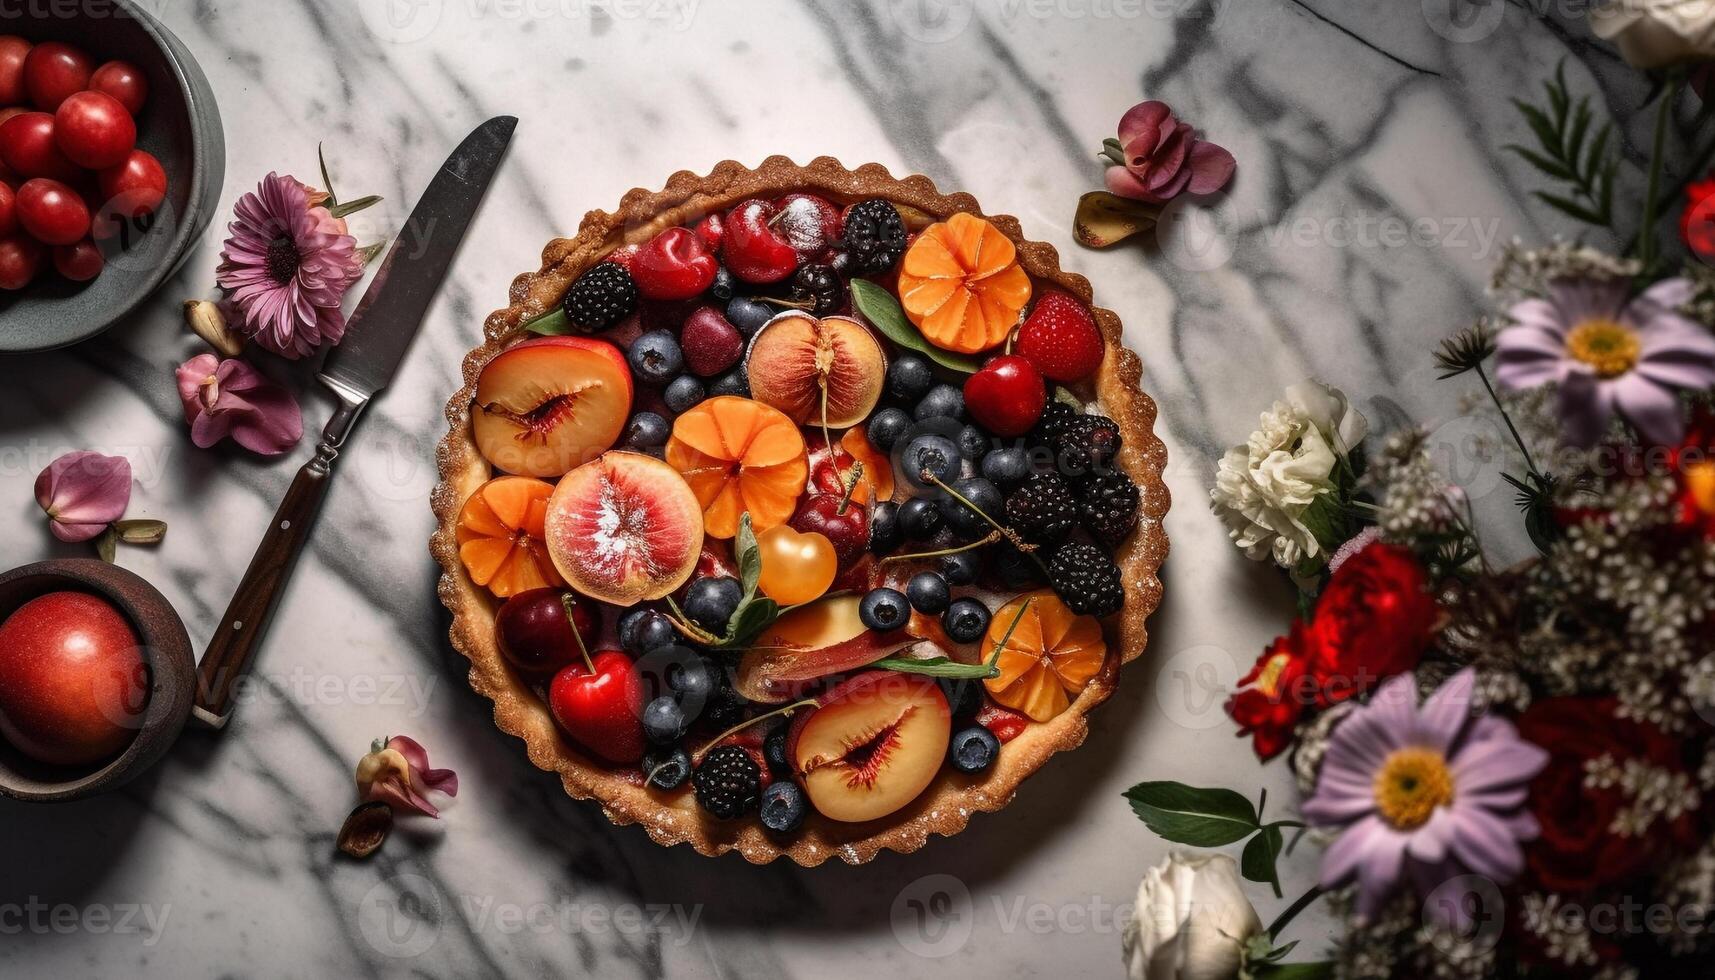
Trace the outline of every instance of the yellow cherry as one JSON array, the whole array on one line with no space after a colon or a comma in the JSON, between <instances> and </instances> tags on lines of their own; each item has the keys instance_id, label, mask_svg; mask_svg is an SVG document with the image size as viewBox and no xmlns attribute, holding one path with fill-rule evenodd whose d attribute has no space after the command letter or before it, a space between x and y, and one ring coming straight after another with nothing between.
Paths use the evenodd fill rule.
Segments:
<instances>
[{"instance_id":1,"label":"yellow cherry","mask_svg":"<svg viewBox=\"0 0 1715 980\"><path fill-rule=\"evenodd\" d=\"M761 560L760 591L783 606L796 605L821 597L831 585L837 573L837 558L831 541L819 532L800 532L782 523L760 533L757 539Z\"/></svg>"}]
</instances>

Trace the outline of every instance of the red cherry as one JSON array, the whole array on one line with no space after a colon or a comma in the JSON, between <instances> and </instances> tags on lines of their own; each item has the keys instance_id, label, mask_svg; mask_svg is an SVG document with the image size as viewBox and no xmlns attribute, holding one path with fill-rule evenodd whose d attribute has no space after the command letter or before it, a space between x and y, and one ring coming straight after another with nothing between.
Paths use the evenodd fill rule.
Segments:
<instances>
[{"instance_id":1,"label":"red cherry","mask_svg":"<svg viewBox=\"0 0 1715 980\"><path fill-rule=\"evenodd\" d=\"M24 183L16 193L16 209L19 222L27 233L47 245L71 245L90 233L90 213L81 196L65 183L45 178L35 178Z\"/></svg>"},{"instance_id":2,"label":"red cherry","mask_svg":"<svg viewBox=\"0 0 1715 980\"><path fill-rule=\"evenodd\" d=\"M1090 310L1068 294L1048 291L1039 298L1020 329L1015 349L1047 378L1062 382L1076 382L1092 376L1100 366L1104 353L1104 342Z\"/></svg>"},{"instance_id":3,"label":"red cherry","mask_svg":"<svg viewBox=\"0 0 1715 980\"><path fill-rule=\"evenodd\" d=\"M115 60L104 63L94 71L89 82L89 90L105 93L119 101L132 116L136 116L146 102L148 91L148 82L141 70L136 65L123 61Z\"/></svg>"},{"instance_id":4,"label":"red cherry","mask_svg":"<svg viewBox=\"0 0 1715 980\"><path fill-rule=\"evenodd\" d=\"M32 103L41 110L52 112L69 96L87 88L94 66L89 56L79 49L67 44L49 41L35 45L26 56L23 66L24 83Z\"/></svg>"},{"instance_id":5,"label":"red cherry","mask_svg":"<svg viewBox=\"0 0 1715 980\"><path fill-rule=\"evenodd\" d=\"M97 174L99 188L105 203L102 209L104 214L109 212L131 218L139 218L153 212L164 199L167 187L166 175L158 160L152 155L142 149L133 149L122 163Z\"/></svg>"},{"instance_id":6,"label":"red cherry","mask_svg":"<svg viewBox=\"0 0 1715 980\"><path fill-rule=\"evenodd\" d=\"M767 201L752 199L740 203L729 212L725 221L726 237L722 247L722 256L728 269L739 279L756 284L766 284L780 281L795 272L800 257L786 236L772 224L779 210Z\"/></svg>"},{"instance_id":7,"label":"red cherry","mask_svg":"<svg viewBox=\"0 0 1715 980\"><path fill-rule=\"evenodd\" d=\"M22 232L0 237L0 289L9 291L21 289L30 283L39 272L45 251L41 244Z\"/></svg>"},{"instance_id":8,"label":"red cherry","mask_svg":"<svg viewBox=\"0 0 1715 980\"><path fill-rule=\"evenodd\" d=\"M820 493L804 496L788 524L797 531L822 533L832 543L840 571L848 569L867 553L870 539L870 522L868 509L861 504L847 499L841 494Z\"/></svg>"},{"instance_id":9,"label":"red cherry","mask_svg":"<svg viewBox=\"0 0 1715 980\"><path fill-rule=\"evenodd\" d=\"M782 197L776 204L778 218L773 224L805 261L814 260L839 241L843 227L843 213L825 198L805 193L794 193Z\"/></svg>"},{"instance_id":10,"label":"red cherry","mask_svg":"<svg viewBox=\"0 0 1715 980\"><path fill-rule=\"evenodd\" d=\"M98 170L122 164L135 145L137 130L131 115L116 98L101 92L85 91L72 94L61 103L55 114L55 139L67 158L81 167Z\"/></svg>"},{"instance_id":11,"label":"red cherry","mask_svg":"<svg viewBox=\"0 0 1715 980\"><path fill-rule=\"evenodd\" d=\"M725 236L725 224L721 214L717 212L706 216L695 226L695 232L711 253L719 253Z\"/></svg>"},{"instance_id":12,"label":"red cherry","mask_svg":"<svg viewBox=\"0 0 1715 980\"><path fill-rule=\"evenodd\" d=\"M86 238L72 244L55 246L52 251L52 260L55 268L63 278L74 282L84 282L92 280L98 276L104 267L105 259L99 248L90 239Z\"/></svg>"},{"instance_id":13,"label":"red cherry","mask_svg":"<svg viewBox=\"0 0 1715 980\"><path fill-rule=\"evenodd\" d=\"M640 718L644 702L644 685L631 660L619 651L606 651L595 655L590 666L580 661L567 666L554 676L549 688L549 705L554 718L565 731L593 753L615 764L633 764L640 760L644 751L645 739Z\"/></svg>"},{"instance_id":14,"label":"red cherry","mask_svg":"<svg viewBox=\"0 0 1715 980\"><path fill-rule=\"evenodd\" d=\"M997 436L1012 437L1022 435L1035 425L1046 405L1046 388L1041 375L1029 361L1018 355L1002 355L992 359L966 381L963 390L966 409L976 422Z\"/></svg>"},{"instance_id":15,"label":"red cherry","mask_svg":"<svg viewBox=\"0 0 1715 980\"><path fill-rule=\"evenodd\" d=\"M0 124L0 161L22 178L45 177L68 182L76 179L82 173L61 151L55 139L55 117L50 113L27 111L10 116Z\"/></svg>"},{"instance_id":16,"label":"red cherry","mask_svg":"<svg viewBox=\"0 0 1715 980\"><path fill-rule=\"evenodd\" d=\"M519 671L538 676L549 675L581 659L580 636L586 645L593 646L599 634L599 619L593 603L579 600L571 593L554 588L542 588L520 592L507 599L496 614L496 638L502 653Z\"/></svg>"},{"instance_id":17,"label":"red cherry","mask_svg":"<svg viewBox=\"0 0 1715 980\"><path fill-rule=\"evenodd\" d=\"M659 300L685 300L698 296L712 284L719 264L697 235L686 229L677 227L664 230L644 245L632 261L630 270L640 293L645 298Z\"/></svg>"},{"instance_id":18,"label":"red cherry","mask_svg":"<svg viewBox=\"0 0 1715 980\"><path fill-rule=\"evenodd\" d=\"M634 261L642 246L637 243L630 243L618 247L603 257L603 261L614 262L630 272Z\"/></svg>"},{"instance_id":19,"label":"red cherry","mask_svg":"<svg viewBox=\"0 0 1715 980\"><path fill-rule=\"evenodd\" d=\"M0 36L0 106L13 106L23 103L27 96L24 80L23 66L32 44L19 36Z\"/></svg>"}]
</instances>

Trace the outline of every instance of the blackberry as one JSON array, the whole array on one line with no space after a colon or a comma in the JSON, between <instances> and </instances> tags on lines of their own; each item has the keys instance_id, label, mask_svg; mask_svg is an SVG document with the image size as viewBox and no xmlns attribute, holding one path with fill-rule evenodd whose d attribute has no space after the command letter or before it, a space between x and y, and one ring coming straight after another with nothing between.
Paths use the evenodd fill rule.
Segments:
<instances>
[{"instance_id":1,"label":"blackberry","mask_svg":"<svg viewBox=\"0 0 1715 980\"><path fill-rule=\"evenodd\" d=\"M1072 543L1061 548L1049 564L1050 583L1057 595L1076 614L1087 614L1101 617L1117 612L1124 604L1124 592L1118 567L1099 547L1085 543Z\"/></svg>"},{"instance_id":2,"label":"blackberry","mask_svg":"<svg viewBox=\"0 0 1715 980\"><path fill-rule=\"evenodd\" d=\"M1056 399L1050 398L1036 424L1029 433L1030 442L1039 445L1052 446L1056 438L1068 420L1078 417L1079 413L1072 406Z\"/></svg>"},{"instance_id":3,"label":"blackberry","mask_svg":"<svg viewBox=\"0 0 1715 980\"><path fill-rule=\"evenodd\" d=\"M875 275L885 273L892 269L904 253L907 235L902 219L894 205L882 199L869 199L847 208L844 218L843 249L846 256L846 274L853 276Z\"/></svg>"},{"instance_id":4,"label":"blackberry","mask_svg":"<svg viewBox=\"0 0 1715 980\"><path fill-rule=\"evenodd\" d=\"M1097 415L1078 415L1061 423L1053 443L1058 463L1063 472L1075 477L1095 476L1108 470L1121 444L1121 438L1118 425L1112 419Z\"/></svg>"},{"instance_id":5,"label":"blackberry","mask_svg":"<svg viewBox=\"0 0 1715 980\"><path fill-rule=\"evenodd\" d=\"M760 787L760 768L748 752L740 746L730 745L714 749L693 772L692 781L696 800L705 811L719 819L735 819L757 806Z\"/></svg>"},{"instance_id":6,"label":"blackberry","mask_svg":"<svg viewBox=\"0 0 1715 980\"><path fill-rule=\"evenodd\" d=\"M1056 545L1066 540L1078 522L1079 513L1077 500L1070 486L1058 473L1032 475L1006 498L1005 509L1009 524L1029 541L1036 544Z\"/></svg>"},{"instance_id":7,"label":"blackberry","mask_svg":"<svg viewBox=\"0 0 1715 980\"><path fill-rule=\"evenodd\" d=\"M1124 472L1114 471L1089 478L1081 489L1079 508L1083 523L1096 539L1111 550L1119 546L1135 526L1140 500L1140 490Z\"/></svg>"},{"instance_id":8,"label":"blackberry","mask_svg":"<svg viewBox=\"0 0 1715 980\"><path fill-rule=\"evenodd\" d=\"M632 276L623 266L613 262L601 262L580 275L565 295L562 306L568 321L578 332L593 333L611 328L637 310L638 292Z\"/></svg>"},{"instance_id":9,"label":"blackberry","mask_svg":"<svg viewBox=\"0 0 1715 980\"><path fill-rule=\"evenodd\" d=\"M844 284L831 266L819 264L807 264L800 267L794 276L791 291L792 299L812 302L811 313L817 316L829 315L841 307L844 301Z\"/></svg>"}]
</instances>

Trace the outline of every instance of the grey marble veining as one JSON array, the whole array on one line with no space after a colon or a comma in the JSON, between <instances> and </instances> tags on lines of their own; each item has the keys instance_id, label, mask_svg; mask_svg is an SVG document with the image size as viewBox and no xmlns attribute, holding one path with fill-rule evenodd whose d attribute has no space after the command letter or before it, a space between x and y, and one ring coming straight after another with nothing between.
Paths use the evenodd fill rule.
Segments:
<instances>
[{"instance_id":1,"label":"grey marble veining","mask_svg":"<svg viewBox=\"0 0 1715 980\"><path fill-rule=\"evenodd\" d=\"M270 169L312 178L321 140L342 194L382 193L388 201L354 221L363 242L387 236L459 135L493 113L521 116L513 151L399 379L363 423L260 661L259 684L222 737L189 736L162 767L116 797L52 809L0 804L0 971L10 974L266 975L957 976L1113 975L1120 967L1115 909L1166 850L1128 811L1119 792L1146 777L1270 791L1271 810L1291 799L1283 766L1260 768L1193 677L1234 678L1287 621L1286 586L1230 549L1204 503L1214 461L1284 386L1312 373L1367 398L1373 414L1433 422L1453 415L1458 391L1433 382L1429 343L1471 317L1500 242L1571 231L1528 195L1533 176L1498 147L1528 135L1509 103L1566 58L1572 87L1623 118L1621 151L1642 158L1644 84L1572 19L1539 19L1540 3L1511 3L1484 36L1461 42L1431 24L1447 0L1354 5L1327 0L1124 1L714 0L157 1L151 5L197 55L218 92L229 138L225 207ZM754 163L770 153L878 162L968 191L1052 244L1126 323L1170 446L1173 554L1150 648L1095 720L1089 744L1039 772L1008 809L914 855L806 871L664 849L568 797L493 725L448 644L427 551L433 450L462 357L515 274L534 267L541 244L631 188L731 158ZM178 303L211 290L219 226L174 280L132 321L73 351L0 361L0 566L79 552L49 539L30 494L35 473L62 450L91 447L131 455L138 478L131 514L170 520L167 543L119 559L160 586L204 643L310 440L279 462L189 445L171 373L197 346L178 324ZM1125 107L1159 97L1239 158L1238 179L1213 208L1179 211L1157 240L1096 254L1071 243L1076 196L1101 184L1094 153ZM352 802L351 767L373 736L410 733L462 776L462 796L441 822L397 837L368 865L332 860L332 836ZM919 929L911 904L946 882L959 881L944 929ZM331 410L301 364L268 368L301 388L310 429ZM1309 848L1287 862L1288 896L1315 876ZM1319 947L1328 923L1312 914L1291 933ZM1422 221L1428 233L1400 244L1383 229ZM1256 891L1265 920L1282 905Z\"/></svg>"}]
</instances>

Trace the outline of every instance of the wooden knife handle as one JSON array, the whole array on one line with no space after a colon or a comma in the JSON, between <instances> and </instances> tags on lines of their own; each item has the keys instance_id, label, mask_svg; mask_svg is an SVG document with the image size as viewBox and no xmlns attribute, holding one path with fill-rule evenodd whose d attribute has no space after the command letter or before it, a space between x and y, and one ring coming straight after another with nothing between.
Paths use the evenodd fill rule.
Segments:
<instances>
[{"instance_id":1,"label":"wooden knife handle","mask_svg":"<svg viewBox=\"0 0 1715 980\"><path fill-rule=\"evenodd\" d=\"M326 496L334 463L363 403L345 400L328 424L316 453L298 472L278 508L200 662L192 716L203 725L217 729L224 727L231 715L240 682L250 666L285 589L288 578L303 549L316 516Z\"/></svg>"}]
</instances>

